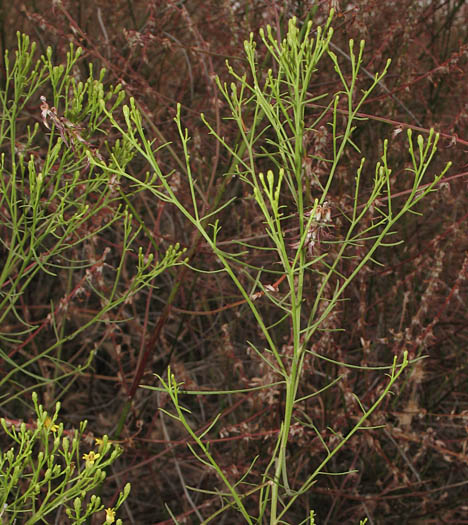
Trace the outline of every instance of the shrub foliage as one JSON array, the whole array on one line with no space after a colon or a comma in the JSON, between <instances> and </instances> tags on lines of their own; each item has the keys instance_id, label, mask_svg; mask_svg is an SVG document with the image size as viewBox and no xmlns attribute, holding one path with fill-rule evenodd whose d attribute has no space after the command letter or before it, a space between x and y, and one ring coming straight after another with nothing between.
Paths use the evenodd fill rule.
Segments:
<instances>
[{"instance_id":1,"label":"shrub foliage","mask_svg":"<svg viewBox=\"0 0 468 525\"><path fill-rule=\"evenodd\" d=\"M457 523L466 516L467 368L465 356L467 317L466 160L468 39L464 1L337 2L249 0L215 2L139 0L109 2L37 1L2 6L1 35L0 370L1 449L28 445L31 456L0 512L3 522L12 524L22 504L28 518L47 508L46 522L80 523L93 514L94 523L112 523L115 510L124 523L395 523ZM47 484L54 467L70 480L72 459L38 463L39 452L63 450L50 435L57 401L60 405L60 437L72 436L75 449L89 450L93 436L105 436L105 450L114 450L76 505L52 496L60 480ZM0 483L4 484L11 455L1 456ZM32 473L39 480L37 500L30 498ZM72 468L91 468L80 453Z\"/></svg>"}]
</instances>

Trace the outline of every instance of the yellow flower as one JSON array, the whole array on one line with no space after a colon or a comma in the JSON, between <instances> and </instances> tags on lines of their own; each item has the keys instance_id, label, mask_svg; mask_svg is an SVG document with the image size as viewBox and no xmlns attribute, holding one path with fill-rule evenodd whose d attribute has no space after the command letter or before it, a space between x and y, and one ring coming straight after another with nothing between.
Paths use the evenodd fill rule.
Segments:
<instances>
[{"instance_id":1,"label":"yellow flower","mask_svg":"<svg viewBox=\"0 0 468 525\"><path fill-rule=\"evenodd\" d=\"M100 454L93 451L91 451L87 454L85 454L82 456L83 458L86 462L86 467L89 467L93 465L96 460L100 457Z\"/></svg>"},{"instance_id":2,"label":"yellow flower","mask_svg":"<svg viewBox=\"0 0 468 525\"><path fill-rule=\"evenodd\" d=\"M114 523L115 519L115 512L113 509L109 508L108 507L105 511L106 515L106 519L105 523L107 524L111 524Z\"/></svg>"},{"instance_id":3,"label":"yellow flower","mask_svg":"<svg viewBox=\"0 0 468 525\"><path fill-rule=\"evenodd\" d=\"M53 432L56 432L59 428L59 426L53 423L51 418L48 416L47 416L44 422L44 426L48 429L49 429Z\"/></svg>"},{"instance_id":4,"label":"yellow flower","mask_svg":"<svg viewBox=\"0 0 468 525\"><path fill-rule=\"evenodd\" d=\"M105 443L113 444L117 443L115 441L111 440L109 440L107 436L105 436L101 438L95 438L95 442L97 446L101 447L104 446Z\"/></svg>"}]
</instances>

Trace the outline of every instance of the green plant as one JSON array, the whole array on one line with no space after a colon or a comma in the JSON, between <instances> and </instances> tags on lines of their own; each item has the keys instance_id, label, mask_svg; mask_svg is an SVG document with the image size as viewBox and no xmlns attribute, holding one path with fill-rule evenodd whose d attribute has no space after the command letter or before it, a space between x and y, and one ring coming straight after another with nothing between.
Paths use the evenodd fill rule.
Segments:
<instances>
[{"instance_id":1,"label":"green plant","mask_svg":"<svg viewBox=\"0 0 468 525\"><path fill-rule=\"evenodd\" d=\"M29 525L36 523L51 523L51 518L59 519L63 523L66 517L60 514L64 512L71 522L76 525L86 523L89 517L105 509L100 498L91 494L104 482L106 475L105 469L115 461L123 450L111 443L106 436L96 440L97 450L82 455L82 443L87 422L80 423L80 430L65 431L62 423L57 422L61 403L57 403L54 414L50 416L37 401L37 394L33 393L33 398L37 419L34 424L18 423L0 419L0 423L8 443L4 452L0 451L0 515L3 524L20 522ZM106 523L114 523L115 512L129 495L131 484L127 484L113 507L106 510ZM123 523L119 518L116 523Z\"/></svg>"},{"instance_id":2,"label":"green plant","mask_svg":"<svg viewBox=\"0 0 468 525\"><path fill-rule=\"evenodd\" d=\"M46 54L35 60L35 44L26 36L18 33L18 47L14 61L5 55L6 73L4 87L0 92L1 117L0 126L1 169L0 178L0 253L3 263L0 272L0 356L4 367L0 381L0 406L20 398L29 390L47 386L50 401L64 395L82 371L93 362L95 351L92 347L78 366L70 366L70 342L94 327L110 327L128 316L120 309L131 302L138 292L151 285L161 272L181 262L182 249L172 245L164 252L151 238L144 251L141 236L143 228L127 209L140 189L124 187L116 177L107 175L114 165L121 167L129 164L134 154L131 142L108 135L110 115L122 104L125 97L120 85L104 88L104 69L96 79L90 66L88 78L80 81L79 58L82 50L70 46L65 65L53 66L52 49L48 48ZM84 301L88 307L86 315L76 315ZM108 170L96 169L93 159L99 159ZM33 115L30 108L39 102L41 111ZM44 346L43 333L52 333ZM29 124L33 116L42 123Z\"/></svg>"},{"instance_id":3,"label":"green plant","mask_svg":"<svg viewBox=\"0 0 468 525\"><path fill-rule=\"evenodd\" d=\"M181 423L197 446L189 445L191 452L208 469L215 471L226 488L225 492L214 490L226 503L202 522L208 523L232 508L241 513L245 523L286 523L296 501L326 472L325 468L358 430L379 427L364 424L387 395L408 364L407 352L390 365L379 367L387 376L371 406L367 407L354 395L362 414L349 430L335 432L335 445L329 446L315 426L299 408L304 401L333 387L340 378L327 384L318 392L301 395L300 390L305 362L312 357L347 367L313 349L314 336L328 329L327 320L345 299L346 289L365 266L377 262L378 249L399 244L394 227L406 213L415 213L419 202L433 190L450 165L426 184L425 178L437 147L438 135L431 131L426 140L420 134L415 141L408 130L410 165L406 172L410 178L410 190L398 199L392 192L392 171L387 161L388 139L383 142L381 156L370 179L364 157L355 167L346 152L357 149L352 137L359 120L359 110L386 72L391 62L359 93L356 86L363 57L364 41L356 51L353 40L349 42L350 70L346 71L328 46L332 36L331 15L323 29L313 30L311 21L299 30L295 19L291 19L285 39L278 43L270 27L259 35L272 65L264 75L258 64L253 35L244 45L250 71L240 74L228 65L233 81L230 86L217 81L241 140L231 145L202 117L212 133L234 160L225 175L250 187L250 197L262 214L269 243L255 245L244 240L230 241L239 251L227 251L219 242L222 229L216 217L233 199L202 215L197 195L197 183L191 173L189 135L183 126L180 105L175 119L183 146L191 206L184 204L173 190L170 174L164 174L157 160L157 151L146 137L140 113L133 100L123 108L125 127L105 111L115 129L150 166L152 172L145 181L138 180L117 163L110 168L94 157L92 163L110 176L124 177L166 202L172 203L199 232L244 298L264 338L263 347L248 341L249 346L271 370L284 389L284 404L281 426L274 451L260 476L252 474L258 457L235 483L225 475L204 439L216 426L218 417L200 433L193 430L187 418L188 411L181 399L182 394L204 394L185 391L169 369L167 379L159 378L175 409L175 413L165 412ZM323 455L312 474L304 473L301 485L291 486L288 470L288 450L294 423L312 428L323 445ZM309 94L309 87L323 57L329 55L342 88L334 94ZM329 156L317 155L307 149L321 124L331 136L332 150ZM347 169L350 198L346 205L335 202L332 191L341 166ZM259 251L264 254L262 266L254 264L254 254ZM300 523L313 523L313 513L301 519ZM294 243L287 236L292 228L298 233ZM273 320L265 298L276 312ZM277 387L277 383L263 385L264 389ZM259 166L266 166L266 175L260 172ZM285 282L285 290L280 293L280 282ZM256 501L257 510L254 516L252 501ZM287 334L288 345L281 344ZM219 391L219 395L236 393ZM280 278L270 285L272 277Z\"/></svg>"}]
</instances>

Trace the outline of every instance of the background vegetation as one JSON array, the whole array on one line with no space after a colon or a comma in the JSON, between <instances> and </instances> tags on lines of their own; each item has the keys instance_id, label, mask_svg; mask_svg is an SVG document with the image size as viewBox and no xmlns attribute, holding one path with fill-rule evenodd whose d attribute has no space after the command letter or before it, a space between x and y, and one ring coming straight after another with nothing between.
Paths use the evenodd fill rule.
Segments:
<instances>
[{"instance_id":1,"label":"background vegetation","mask_svg":"<svg viewBox=\"0 0 468 525\"><path fill-rule=\"evenodd\" d=\"M370 88L371 77L393 59L389 73L363 105L353 140L372 166L380 159L384 139L388 138L393 187L403 197L408 193L406 130L410 128L427 138L431 126L440 132L439 152L431 168L431 177L453 162L437 189L400 223L398 233L405 243L377 252L380 265L368 265L359 273L311 343L315 355L305 361L300 391L304 398L341 376L334 386L302 403L303 418L294 422L287 462L293 486L318 466L324 442L332 448L363 413L354 396L369 408L383 392L382 371L352 368L386 366L407 349L409 360L426 355L408 368L367 424L380 427L356 433L327 466L327 473L348 472L344 475L322 475L286 518L297 524L313 509L318 523L418 523L467 523L468 365L466 358L468 318L467 191L468 53L467 4L461 0L328 2L259 0L253 1L41 0L12 3L2 0L0 15L1 51L17 49L17 30L37 42L37 57L51 46L50 64L71 64L65 76L86 83L90 67L115 108L115 119L122 123L118 83L141 111L145 133L156 145L171 144L158 152L157 160L164 173L171 173L171 189L188 209L192 203L182 148L174 118L180 102L180 119L192 138L188 146L200 204L205 207L237 197L234 204L218 215L223 226L219 243L228 250L230 238L261 244L266 232L245 180L227 178L233 160L201 121L200 112L218 136L234 145L239 134L214 79L230 82L225 59L237 70L247 69L243 42L268 24L281 39L292 16L323 26L333 5L336 9L332 50L346 69L349 39L367 41L357 91ZM240 391L226 396L187 396L191 429L202 436L225 475L234 483L249 470L262 473L276 443L285 401L282 389L250 390L276 381L262 359L249 348L248 341L261 346L262 336L245 300L226 274L217 272L219 262L193 225L169 201L155 200L151 192L126 180L118 183L87 162L87 152L110 151L128 164L134 178L145 181L147 166L119 136L110 119L90 121L92 93L88 90L71 126L59 120L65 109L56 103L59 87L72 102L69 84L52 88L44 83L18 108L14 144L4 139L0 147L8 158L35 157L29 171L70 173L65 185L49 193L43 224L66 202L58 229L46 231L37 252L12 263L12 212L3 197L0 207L2 285L0 411L10 428L34 418L33 390L50 413L61 402L60 420L70 432L86 419L81 446L88 452L92 438L106 434L123 449L108 470L100 495L105 506L121 505L117 514L126 523L174 523L167 507L180 523L199 523L224 505L220 494L188 491L187 486L207 491L225 490L212 470L198 462L187 447L190 438L182 427L158 409L172 410L168 394L138 385L159 386L155 373L164 378L168 365L186 390ZM349 147L337 174L329 204L335 219L350 206L355 173L362 155ZM333 147L331 129L318 125L305 146L315 157L304 157L304 169L320 180ZM309 93L341 90L331 60L324 60L310 86ZM72 147L75 158L57 152L50 166L52 139L47 124ZM25 240L33 214L23 202L18 205ZM229 509L214 523L237 524L243 518ZM264 48L257 46L263 76L270 65ZM248 262L256 266L269 263L261 250ZM2 174L4 196L11 193L7 165ZM26 192L28 170L24 168L22 192L32 200L32 188ZM133 486L126 502L118 498L128 481ZM6 87L8 65L2 57L2 90ZM71 174L94 172L84 185ZM70 58L70 43L83 51L73 62ZM94 210L81 222L80 209L87 204ZM145 264L150 253L159 261L154 270ZM65 228L72 220L77 222L71 241ZM291 343L287 331L281 344L285 355ZM68 241L49 260L60 238ZM291 220L291 246L297 233ZM314 184L303 190L314 195Z\"/></svg>"}]
</instances>

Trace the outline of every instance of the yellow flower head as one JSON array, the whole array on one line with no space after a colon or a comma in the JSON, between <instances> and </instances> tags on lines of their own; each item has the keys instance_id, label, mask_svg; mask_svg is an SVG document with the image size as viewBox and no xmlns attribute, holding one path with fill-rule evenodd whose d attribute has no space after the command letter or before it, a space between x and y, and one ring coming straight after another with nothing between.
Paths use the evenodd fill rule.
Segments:
<instances>
[{"instance_id":1,"label":"yellow flower head","mask_svg":"<svg viewBox=\"0 0 468 525\"><path fill-rule=\"evenodd\" d=\"M57 424L53 423L51 418L48 416L47 416L44 422L44 426L48 429L49 429L53 432L55 432L57 431L59 427Z\"/></svg>"},{"instance_id":2,"label":"yellow flower head","mask_svg":"<svg viewBox=\"0 0 468 525\"><path fill-rule=\"evenodd\" d=\"M108 524L110 524L114 523L115 519L115 511L111 508L107 508L105 511L106 515L106 519L105 523Z\"/></svg>"},{"instance_id":3,"label":"yellow flower head","mask_svg":"<svg viewBox=\"0 0 468 525\"><path fill-rule=\"evenodd\" d=\"M91 467L100 456L100 454L93 451L91 451L87 454L85 454L82 456L83 458L86 462L86 467Z\"/></svg>"}]
</instances>

